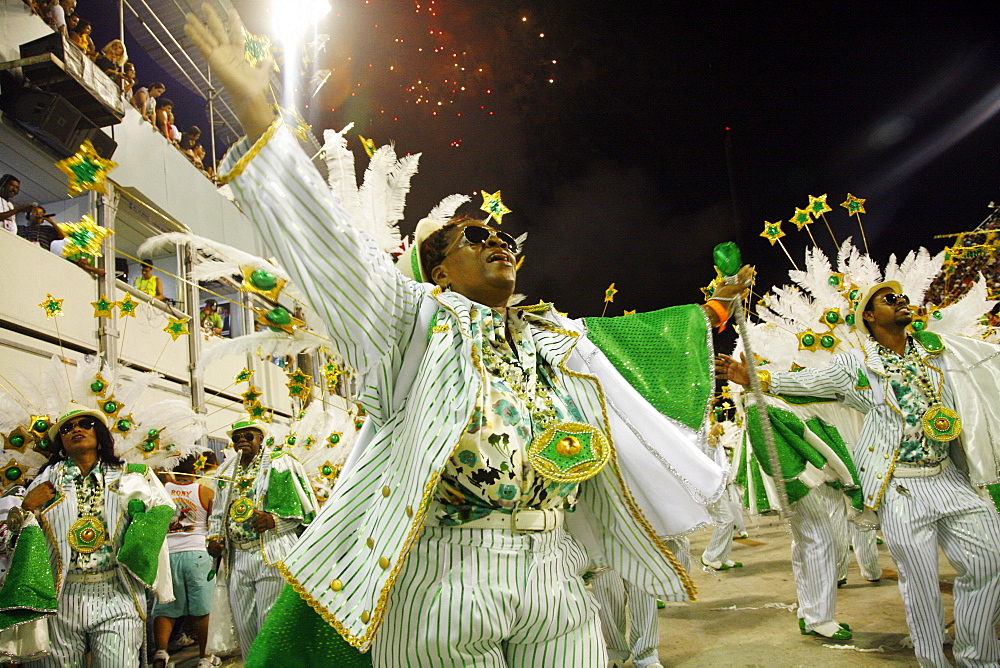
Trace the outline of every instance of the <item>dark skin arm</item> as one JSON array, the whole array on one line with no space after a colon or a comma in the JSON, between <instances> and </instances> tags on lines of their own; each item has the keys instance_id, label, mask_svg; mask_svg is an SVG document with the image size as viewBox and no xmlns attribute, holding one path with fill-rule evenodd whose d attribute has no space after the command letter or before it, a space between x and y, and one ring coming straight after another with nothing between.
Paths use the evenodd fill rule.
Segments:
<instances>
[{"instance_id":1,"label":"dark skin arm","mask_svg":"<svg viewBox=\"0 0 1000 668\"><path fill-rule=\"evenodd\" d=\"M55 488L51 482L46 481L40 484L27 493L23 500L21 505L22 509L31 512L43 507L56 498L56 492Z\"/></svg>"}]
</instances>

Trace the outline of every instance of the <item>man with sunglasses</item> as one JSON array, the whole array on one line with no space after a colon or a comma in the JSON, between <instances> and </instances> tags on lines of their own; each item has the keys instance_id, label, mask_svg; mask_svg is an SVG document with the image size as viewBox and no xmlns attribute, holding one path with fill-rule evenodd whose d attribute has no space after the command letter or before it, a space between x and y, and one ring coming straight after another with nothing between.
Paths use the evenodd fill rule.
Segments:
<instances>
[{"instance_id":1,"label":"man with sunglasses","mask_svg":"<svg viewBox=\"0 0 1000 668\"><path fill-rule=\"evenodd\" d=\"M508 306L516 286L517 244L494 224L461 216L427 218L418 223L412 247L394 265L352 221L267 102L268 72L247 63L239 18L231 13L227 26L206 6L207 24L189 15L186 30L238 104L247 138L232 148L225 167L241 206L317 310L335 346L359 376L358 395L368 417L324 509L279 566L288 583L252 652L250 666L317 662L333 641L303 643L281 630L310 617L363 652L371 648L375 666L432 665L438 667L603 668L608 662L593 598L580 577L592 561L605 563L652 596L679 602L695 595L692 581L661 537L682 535L709 519L704 506L724 491L724 472L697 447L712 393L710 327L725 320L736 296L749 287L749 267L730 285L720 286L711 305L689 305L621 318L569 320L546 304L522 308Z\"/></svg>"},{"instance_id":2,"label":"man with sunglasses","mask_svg":"<svg viewBox=\"0 0 1000 668\"><path fill-rule=\"evenodd\" d=\"M54 591L59 611L48 620L49 656L31 664L49 668L86 665L88 651L94 668L130 668L140 664L147 590L151 590L164 601L173 600L169 563L161 553L173 509L171 498L148 466L125 463L115 455L114 443L102 411L71 403L46 432L55 447L52 457L28 489L20 509L32 517L22 524L27 526L36 521L43 527L46 541L24 548L41 547L43 553L29 555L30 567L11 572L5 585L28 594ZM25 609L39 611L37 600Z\"/></svg>"},{"instance_id":3,"label":"man with sunglasses","mask_svg":"<svg viewBox=\"0 0 1000 668\"><path fill-rule=\"evenodd\" d=\"M248 418L237 422L227 431L235 453L217 471L217 492L208 523L207 549L210 555L225 567L219 571L219 577L229 578L229 601L240 647L245 657L285 583L276 566L288 553L297 540L302 528L312 520L318 507L303 469L293 456L265 444L268 435L266 423Z\"/></svg>"},{"instance_id":4,"label":"man with sunglasses","mask_svg":"<svg viewBox=\"0 0 1000 668\"><path fill-rule=\"evenodd\" d=\"M836 355L828 367L780 373L761 372L762 382L775 394L833 398L864 414L864 423L853 453L862 487L866 509L876 512L887 546L899 569L899 585L916 654L921 666L948 666L943 648L944 618L938 579L938 547L942 549L958 573L954 586L955 658L963 666L996 666L1000 661L996 628L1000 615L1000 519L995 508L975 491L997 480L1000 469L1000 449L996 443L1000 428L995 401L1000 392L996 346L981 341L906 329L914 319L908 298L897 281L887 281L862 290L854 310L855 325L862 336L862 348ZM749 382L746 365L722 354L716 364L717 376L745 385Z\"/></svg>"}]
</instances>

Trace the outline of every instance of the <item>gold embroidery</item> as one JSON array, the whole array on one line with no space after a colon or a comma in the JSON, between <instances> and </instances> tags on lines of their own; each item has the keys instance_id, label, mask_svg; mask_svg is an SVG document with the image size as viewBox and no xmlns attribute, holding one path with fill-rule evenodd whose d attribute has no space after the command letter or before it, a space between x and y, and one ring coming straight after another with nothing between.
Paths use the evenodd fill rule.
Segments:
<instances>
[{"instance_id":1,"label":"gold embroidery","mask_svg":"<svg viewBox=\"0 0 1000 668\"><path fill-rule=\"evenodd\" d=\"M900 450L898 447L893 454L892 460L878 492L877 497L871 507L873 511L878 508L880 504L885 491L889 483L892 478Z\"/></svg>"},{"instance_id":2,"label":"gold embroidery","mask_svg":"<svg viewBox=\"0 0 1000 668\"><path fill-rule=\"evenodd\" d=\"M432 329L432 333L442 333L450 331L451 328L449 324L443 324L439 325L435 325Z\"/></svg>"},{"instance_id":3,"label":"gold embroidery","mask_svg":"<svg viewBox=\"0 0 1000 668\"><path fill-rule=\"evenodd\" d=\"M249 164L251 160L257 156L278 130L284 124L282 119L279 115L267 129L263 134L245 154L237 160L232 169L227 173L218 177L218 179L222 184L226 184L239 177Z\"/></svg>"}]
</instances>

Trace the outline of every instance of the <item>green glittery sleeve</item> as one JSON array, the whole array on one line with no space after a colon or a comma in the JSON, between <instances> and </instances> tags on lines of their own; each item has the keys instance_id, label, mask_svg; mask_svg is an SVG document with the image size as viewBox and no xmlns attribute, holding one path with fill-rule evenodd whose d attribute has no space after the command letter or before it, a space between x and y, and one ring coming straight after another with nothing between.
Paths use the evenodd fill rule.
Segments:
<instances>
[{"instance_id":1,"label":"green glittery sleeve","mask_svg":"<svg viewBox=\"0 0 1000 668\"><path fill-rule=\"evenodd\" d=\"M661 413L694 429L701 429L707 417L707 409L715 388L710 332L704 312L699 305L683 305L650 312L614 317L585 318L589 338L604 354L633 388Z\"/></svg>"},{"instance_id":2,"label":"green glittery sleeve","mask_svg":"<svg viewBox=\"0 0 1000 668\"><path fill-rule=\"evenodd\" d=\"M159 505L142 512L135 512L132 516L123 538L122 545L117 556L119 562L148 587L153 587L157 574L159 553L165 539L174 510L172 506ZM137 506L130 504L129 511L138 510Z\"/></svg>"},{"instance_id":3,"label":"green glittery sleeve","mask_svg":"<svg viewBox=\"0 0 1000 668\"><path fill-rule=\"evenodd\" d=\"M9 571L0 591L0 630L5 630L56 612L57 604L54 576L52 570L45 538L41 529L36 525L24 527L19 534L11 560Z\"/></svg>"},{"instance_id":4,"label":"green glittery sleeve","mask_svg":"<svg viewBox=\"0 0 1000 668\"><path fill-rule=\"evenodd\" d=\"M294 470L285 470L281 471L273 470L270 474L264 510L285 519L301 519L304 525L310 523L314 517L315 513L304 509L299 492L296 487L308 489L303 481L297 477Z\"/></svg>"}]
</instances>

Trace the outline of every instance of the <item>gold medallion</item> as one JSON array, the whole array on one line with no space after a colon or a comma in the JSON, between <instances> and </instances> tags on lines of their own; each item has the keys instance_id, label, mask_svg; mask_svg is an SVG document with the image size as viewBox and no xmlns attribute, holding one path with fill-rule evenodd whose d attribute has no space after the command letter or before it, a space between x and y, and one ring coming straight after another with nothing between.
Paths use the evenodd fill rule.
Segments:
<instances>
[{"instance_id":1,"label":"gold medallion","mask_svg":"<svg viewBox=\"0 0 1000 668\"><path fill-rule=\"evenodd\" d=\"M245 522L253 516L255 507L247 498L243 497L233 503L230 507L230 516L233 521L240 522Z\"/></svg>"},{"instance_id":2,"label":"gold medallion","mask_svg":"<svg viewBox=\"0 0 1000 668\"><path fill-rule=\"evenodd\" d=\"M939 404L931 407L923 414L921 421L925 435L930 439L942 442L948 442L958 437L962 431L962 420L956 411Z\"/></svg>"},{"instance_id":3,"label":"gold medallion","mask_svg":"<svg viewBox=\"0 0 1000 668\"><path fill-rule=\"evenodd\" d=\"M68 540L72 549L80 554L90 554L101 548L107 542L107 531L103 523L97 516L88 515L78 519L70 528L68 532Z\"/></svg>"},{"instance_id":4,"label":"gold medallion","mask_svg":"<svg viewBox=\"0 0 1000 668\"><path fill-rule=\"evenodd\" d=\"M567 483L579 482L593 477L603 469L610 457L610 445L607 439L599 429L590 425L579 423L563 423L550 428L534 439L528 449L528 461L539 475L554 482Z\"/></svg>"}]
</instances>

